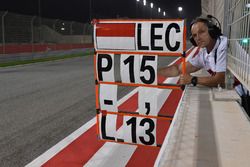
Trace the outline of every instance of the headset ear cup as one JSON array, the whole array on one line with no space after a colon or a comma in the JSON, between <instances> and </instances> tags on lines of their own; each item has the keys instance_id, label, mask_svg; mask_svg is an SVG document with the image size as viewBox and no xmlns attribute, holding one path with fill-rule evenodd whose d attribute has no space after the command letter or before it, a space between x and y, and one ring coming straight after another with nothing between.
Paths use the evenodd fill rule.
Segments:
<instances>
[{"instance_id":1,"label":"headset ear cup","mask_svg":"<svg viewBox=\"0 0 250 167\"><path fill-rule=\"evenodd\" d=\"M210 36L212 39L216 39L216 34L214 30L215 29L209 28L208 32Z\"/></svg>"},{"instance_id":2,"label":"headset ear cup","mask_svg":"<svg viewBox=\"0 0 250 167\"><path fill-rule=\"evenodd\" d=\"M210 26L209 31L208 29L209 35L212 37L210 38L216 39L220 36L222 35L221 31L217 26L213 25L214 26Z\"/></svg>"},{"instance_id":3,"label":"headset ear cup","mask_svg":"<svg viewBox=\"0 0 250 167\"><path fill-rule=\"evenodd\" d=\"M193 37L192 36L188 39L190 39L190 43L191 42L193 46L197 46L197 45Z\"/></svg>"},{"instance_id":4,"label":"headset ear cup","mask_svg":"<svg viewBox=\"0 0 250 167\"><path fill-rule=\"evenodd\" d=\"M216 38L217 38L222 35L221 29L219 27L215 26L214 27L214 33L216 34Z\"/></svg>"}]
</instances>

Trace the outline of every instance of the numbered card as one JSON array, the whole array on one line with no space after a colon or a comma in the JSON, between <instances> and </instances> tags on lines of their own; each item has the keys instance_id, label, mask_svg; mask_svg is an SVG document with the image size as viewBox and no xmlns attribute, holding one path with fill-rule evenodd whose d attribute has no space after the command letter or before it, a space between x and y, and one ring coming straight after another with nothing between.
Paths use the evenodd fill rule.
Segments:
<instances>
[{"instance_id":1,"label":"numbered card","mask_svg":"<svg viewBox=\"0 0 250 167\"><path fill-rule=\"evenodd\" d=\"M142 84L150 84L157 85L157 66L158 56L147 56L143 55L145 56L140 56L141 61L140 64L140 80Z\"/></svg>"},{"instance_id":2,"label":"numbered card","mask_svg":"<svg viewBox=\"0 0 250 167\"><path fill-rule=\"evenodd\" d=\"M94 26L94 45L96 50L117 51L145 52L150 53L165 53L166 55L169 53L182 53L184 49L185 31L185 20L174 20L169 20L155 21L147 20L137 20L118 20L109 20L111 21L103 20L99 20Z\"/></svg>"},{"instance_id":3,"label":"numbered card","mask_svg":"<svg viewBox=\"0 0 250 167\"><path fill-rule=\"evenodd\" d=\"M101 112L99 115L99 130L101 139L112 140L120 142L140 144L152 146L157 146L156 137L156 122L162 131L162 124L159 124L158 115L160 108L164 103L166 99L158 97L160 93L154 85L158 85L157 71L158 55L164 56L173 55L181 56L186 49L186 28L184 20L179 20L166 19L157 21L147 20L94 20L94 45L96 53L96 74L97 84L100 84L99 89L98 101ZM118 112L117 95L118 85L126 86L141 86L138 91L138 110L135 115L129 114L120 115ZM120 53L120 71L116 71L115 66L116 55ZM114 115L105 111L116 112ZM110 85L109 81L117 85ZM159 141L163 135L158 136ZM168 93L162 92L161 96ZM128 107L133 108L132 103ZM114 74L120 74L120 77ZM115 80L121 80L121 83ZM101 84L105 82L107 84Z\"/></svg>"},{"instance_id":4,"label":"numbered card","mask_svg":"<svg viewBox=\"0 0 250 167\"><path fill-rule=\"evenodd\" d=\"M155 146L157 145L156 138L156 123L157 123L156 119L149 118L137 117L137 136L138 144L148 145Z\"/></svg>"},{"instance_id":5,"label":"numbered card","mask_svg":"<svg viewBox=\"0 0 250 167\"><path fill-rule=\"evenodd\" d=\"M139 114L146 115L148 115L157 116L159 111L157 109L158 91L158 89L156 88L140 87L138 92L139 92L138 96L138 100L139 106L138 105L139 110Z\"/></svg>"},{"instance_id":6,"label":"numbered card","mask_svg":"<svg viewBox=\"0 0 250 167\"><path fill-rule=\"evenodd\" d=\"M123 121L123 136L124 142L140 144L147 145L155 146L157 145L156 140L156 119L147 118L139 117L124 116Z\"/></svg>"},{"instance_id":7,"label":"numbered card","mask_svg":"<svg viewBox=\"0 0 250 167\"><path fill-rule=\"evenodd\" d=\"M102 112L99 116L99 124L100 122L99 126L100 136L101 139L110 140L115 140L116 132L116 125L117 115L109 114L102 114Z\"/></svg>"},{"instance_id":8,"label":"numbered card","mask_svg":"<svg viewBox=\"0 0 250 167\"><path fill-rule=\"evenodd\" d=\"M121 81L124 83L140 83L139 78L140 61L140 57L139 55L121 54L120 61L120 69Z\"/></svg>"},{"instance_id":9,"label":"numbered card","mask_svg":"<svg viewBox=\"0 0 250 167\"><path fill-rule=\"evenodd\" d=\"M113 82L115 81L114 72L114 54L97 54L97 58L96 62L97 68L96 66L97 70L97 73L99 81L104 81Z\"/></svg>"},{"instance_id":10,"label":"numbered card","mask_svg":"<svg viewBox=\"0 0 250 167\"><path fill-rule=\"evenodd\" d=\"M109 111L116 112L118 111L117 102L117 85L110 85L104 84L100 84L100 97L99 95L100 99L99 97L100 105L100 109L103 110Z\"/></svg>"},{"instance_id":11,"label":"numbered card","mask_svg":"<svg viewBox=\"0 0 250 167\"><path fill-rule=\"evenodd\" d=\"M124 116L123 119L123 124L122 128L123 132L123 137L122 137L124 141L124 142L131 143L137 143L136 130L136 117L126 116Z\"/></svg>"}]
</instances>

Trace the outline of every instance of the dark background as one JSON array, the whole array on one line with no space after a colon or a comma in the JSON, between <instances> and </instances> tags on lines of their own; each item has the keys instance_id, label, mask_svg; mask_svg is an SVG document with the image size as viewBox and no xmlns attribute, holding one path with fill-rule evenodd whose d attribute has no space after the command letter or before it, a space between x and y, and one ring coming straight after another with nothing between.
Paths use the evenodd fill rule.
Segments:
<instances>
[{"instance_id":1,"label":"dark background","mask_svg":"<svg viewBox=\"0 0 250 167\"><path fill-rule=\"evenodd\" d=\"M150 0L152 1L147 0L147 7L143 6L142 0L140 2L136 2L136 0L1 0L0 11L7 11L22 14L42 16L42 17L60 19L72 21L85 22L89 22L93 18L116 18L118 17L123 18L186 18L188 22L201 14L201 4L200 0ZM161 11L161 14L158 13L158 7L160 7L162 11L166 12L166 16L164 17ZM177 11L178 6L182 6L183 10L181 13ZM150 2L154 2L154 7L152 10L150 7ZM39 10L39 1L40 3L40 13Z\"/></svg>"}]
</instances>

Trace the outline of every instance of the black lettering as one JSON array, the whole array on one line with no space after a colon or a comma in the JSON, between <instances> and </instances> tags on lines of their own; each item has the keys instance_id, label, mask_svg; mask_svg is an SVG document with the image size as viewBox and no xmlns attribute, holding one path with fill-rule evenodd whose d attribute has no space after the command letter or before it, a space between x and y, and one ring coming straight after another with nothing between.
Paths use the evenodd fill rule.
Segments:
<instances>
[{"instance_id":1,"label":"black lettering","mask_svg":"<svg viewBox=\"0 0 250 167\"><path fill-rule=\"evenodd\" d=\"M137 38L138 46L138 50L149 50L149 47L147 46L142 46L141 37L141 26L143 26L139 23L138 22L137 29Z\"/></svg>"},{"instance_id":2,"label":"black lettering","mask_svg":"<svg viewBox=\"0 0 250 167\"><path fill-rule=\"evenodd\" d=\"M140 126L144 126L146 122L147 123L149 124L149 129L148 129L144 132L149 136L149 140L147 141L143 138L145 137L139 136L140 141L144 144L147 145L151 145L155 143L155 138L153 134L152 135L151 131L152 133L155 128L155 126L154 121L148 118L144 118L146 119L142 119L140 123Z\"/></svg>"},{"instance_id":3,"label":"black lettering","mask_svg":"<svg viewBox=\"0 0 250 167\"><path fill-rule=\"evenodd\" d=\"M145 103L145 107L147 110L146 114L147 116L150 112L150 103L148 102Z\"/></svg>"},{"instance_id":4,"label":"black lettering","mask_svg":"<svg viewBox=\"0 0 250 167\"><path fill-rule=\"evenodd\" d=\"M133 117L127 121L127 125L130 125L131 123L131 136L132 134L131 138L132 136L132 141L133 143L137 143L136 136L136 117Z\"/></svg>"},{"instance_id":5,"label":"black lettering","mask_svg":"<svg viewBox=\"0 0 250 167\"><path fill-rule=\"evenodd\" d=\"M129 63L129 73L130 81L131 83L135 83L134 68L134 56L129 56L125 61L124 59L124 63L125 65Z\"/></svg>"},{"instance_id":6,"label":"black lettering","mask_svg":"<svg viewBox=\"0 0 250 167\"><path fill-rule=\"evenodd\" d=\"M113 105L113 101L111 100L104 100L104 104L107 105Z\"/></svg>"},{"instance_id":7,"label":"black lettering","mask_svg":"<svg viewBox=\"0 0 250 167\"><path fill-rule=\"evenodd\" d=\"M155 40L163 39L162 38L162 36L160 35L156 35L155 33L155 29L158 28L162 28L163 26L163 24L152 24L151 27L151 50L161 50L162 52L163 48L164 47L156 46L155 45Z\"/></svg>"},{"instance_id":8,"label":"black lettering","mask_svg":"<svg viewBox=\"0 0 250 167\"><path fill-rule=\"evenodd\" d=\"M156 75L156 73L153 67L149 65L146 65L146 61L155 61L155 56L143 56L140 70L141 72L148 71L150 74L150 78L148 80L143 76L140 77L141 81L146 84L151 84L155 81Z\"/></svg>"},{"instance_id":9,"label":"black lettering","mask_svg":"<svg viewBox=\"0 0 250 167\"><path fill-rule=\"evenodd\" d=\"M167 28L165 36L165 40L166 46L168 49L168 50L173 51L179 50L178 49L180 46L180 42L176 42L175 46L173 48L170 44L169 38L170 36L170 31L173 27L174 28L176 29L176 33L179 33L180 32L180 28L178 24L176 23L171 23Z\"/></svg>"},{"instance_id":10,"label":"black lettering","mask_svg":"<svg viewBox=\"0 0 250 167\"><path fill-rule=\"evenodd\" d=\"M106 135L106 115L102 115L101 120L101 130L102 138L104 139L111 140L115 140L115 137L111 137Z\"/></svg>"},{"instance_id":11,"label":"black lettering","mask_svg":"<svg viewBox=\"0 0 250 167\"><path fill-rule=\"evenodd\" d=\"M103 77L102 73L105 72L107 72L111 70L113 62L112 63L112 59L110 55L106 54L98 54L97 65L98 77L100 81L103 81ZM102 60L104 59L108 60L106 61L108 62L106 67L103 67Z\"/></svg>"}]
</instances>

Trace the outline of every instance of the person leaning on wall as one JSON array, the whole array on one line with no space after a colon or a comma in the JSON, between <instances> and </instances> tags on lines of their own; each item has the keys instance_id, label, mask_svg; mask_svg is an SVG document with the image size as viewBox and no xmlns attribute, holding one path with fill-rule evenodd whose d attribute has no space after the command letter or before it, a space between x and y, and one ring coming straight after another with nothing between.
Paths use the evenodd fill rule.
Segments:
<instances>
[{"instance_id":1,"label":"person leaning on wall","mask_svg":"<svg viewBox=\"0 0 250 167\"><path fill-rule=\"evenodd\" d=\"M194 87L198 84L207 86L212 87L216 87L219 85L223 87L225 84L226 60L227 52L227 38L222 35L221 28L219 21L214 17L210 15L205 16L207 17L198 17L192 21L190 26L191 36L190 40L193 45L200 47L198 54L191 58L186 64L186 74L182 75L181 73L182 65L172 65L158 69L158 74L162 76L169 77L174 77L180 75L180 84L192 84ZM206 69L211 75L206 77L201 77L193 76L189 73L195 72L201 69Z\"/></svg>"}]
</instances>

